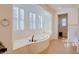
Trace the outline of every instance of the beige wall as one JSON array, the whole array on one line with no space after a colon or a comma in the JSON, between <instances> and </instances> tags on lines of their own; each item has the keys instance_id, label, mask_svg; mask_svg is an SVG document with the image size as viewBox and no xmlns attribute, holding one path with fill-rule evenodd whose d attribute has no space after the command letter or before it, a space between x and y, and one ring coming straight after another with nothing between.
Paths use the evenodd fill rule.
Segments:
<instances>
[{"instance_id":1,"label":"beige wall","mask_svg":"<svg viewBox=\"0 0 79 59\"><path fill-rule=\"evenodd\" d=\"M11 27L12 22L11 19L12 21L12 5L8 5L4 4L6 5L2 4L2 6L0 3L0 21L5 18L6 19L9 21L9 25L7 27L3 27L0 23L0 40L3 44L6 48L7 46L8 51L10 51L12 47L12 39L11 37L12 33L11 35L12 30L11 32L12 26Z\"/></svg>"}]
</instances>

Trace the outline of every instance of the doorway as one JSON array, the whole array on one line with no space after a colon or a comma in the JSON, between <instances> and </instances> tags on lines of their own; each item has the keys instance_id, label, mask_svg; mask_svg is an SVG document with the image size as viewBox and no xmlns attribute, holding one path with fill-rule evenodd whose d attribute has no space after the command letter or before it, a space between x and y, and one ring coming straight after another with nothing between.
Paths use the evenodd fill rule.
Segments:
<instances>
[{"instance_id":1,"label":"doorway","mask_svg":"<svg viewBox=\"0 0 79 59\"><path fill-rule=\"evenodd\" d=\"M58 15L58 39L67 38L68 34L67 36L68 32L68 14L66 13L67 14L62 14Z\"/></svg>"}]
</instances>

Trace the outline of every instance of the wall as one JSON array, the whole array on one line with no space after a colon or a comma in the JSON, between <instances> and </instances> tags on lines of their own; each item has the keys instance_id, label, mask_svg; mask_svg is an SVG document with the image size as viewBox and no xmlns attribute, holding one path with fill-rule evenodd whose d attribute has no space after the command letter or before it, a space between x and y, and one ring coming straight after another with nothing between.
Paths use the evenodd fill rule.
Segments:
<instances>
[{"instance_id":1,"label":"wall","mask_svg":"<svg viewBox=\"0 0 79 59\"><path fill-rule=\"evenodd\" d=\"M78 31L77 29L78 33L78 43L79 41L79 20L78 21ZM78 16L79 14L79 7L78 9ZM78 18L79 19L79 16Z\"/></svg>"},{"instance_id":2,"label":"wall","mask_svg":"<svg viewBox=\"0 0 79 59\"><path fill-rule=\"evenodd\" d=\"M3 27L0 23L0 40L3 44L6 48L7 46L7 48L9 52L12 48L12 41L11 34L12 36L11 32L12 34L11 28L12 30L11 26L12 20L11 22L12 18L12 5L7 5L9 4L5 5L7 4L3 5L5 4L0 4L0 21L5 18L6 19L9 21L9 25L7 27Z\"/></svg>"},{"instance_id":3,"label":"wall","mask_svg":"<svg viewBox=\"0 0 79 59\"><path fill-rule=\"evenodd\" d=\"M58 20L57 13L54 13L54 17L53 24L53 39L58 39Z\"/></svg>"}]
</instances>

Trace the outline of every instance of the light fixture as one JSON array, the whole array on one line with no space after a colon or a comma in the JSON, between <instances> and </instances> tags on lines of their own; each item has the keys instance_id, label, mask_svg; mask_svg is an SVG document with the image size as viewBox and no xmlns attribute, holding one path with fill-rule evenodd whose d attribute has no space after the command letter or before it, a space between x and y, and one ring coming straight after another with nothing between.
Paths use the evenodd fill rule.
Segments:
<instances>
[{"instance_id":1,"label":"light fixture","mask_svg":"<svg viewBox=\"0 0 79 59\"><path fill-rule=\"evenodd\" d=\"M62 9L60 7L57 9Z\"/></svg>"}]
</instances>

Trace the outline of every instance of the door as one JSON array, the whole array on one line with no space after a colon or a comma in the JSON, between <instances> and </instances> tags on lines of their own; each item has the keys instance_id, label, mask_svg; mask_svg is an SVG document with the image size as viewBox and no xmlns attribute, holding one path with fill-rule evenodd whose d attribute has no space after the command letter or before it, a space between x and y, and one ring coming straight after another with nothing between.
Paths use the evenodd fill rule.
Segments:
<instances>
[{"instance_id":1,"label":"door","mask_svg":"<svg viewBox=\"0 0 79 59\"><path fill-rule=\"evenodd\" d=\"M68 30L68 14L62 14L58 15L58 38L67 38Z\"/></svg>"}]
</instances>

